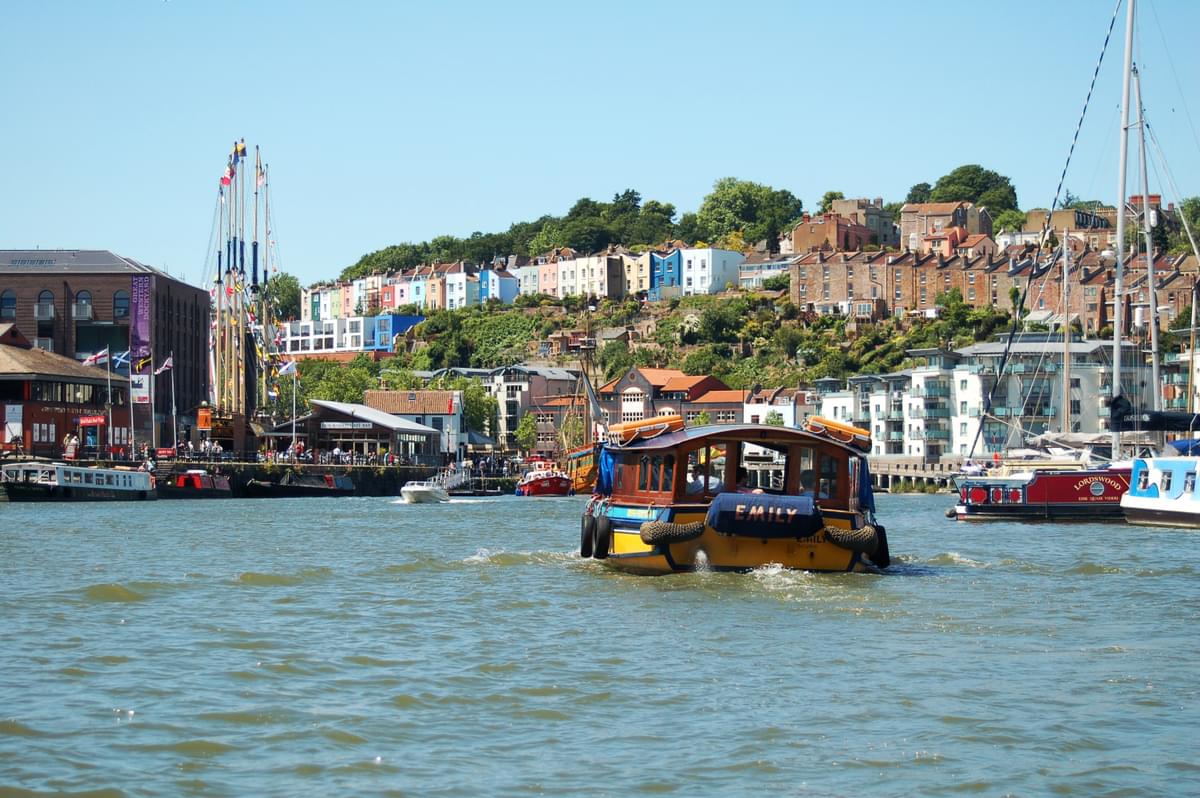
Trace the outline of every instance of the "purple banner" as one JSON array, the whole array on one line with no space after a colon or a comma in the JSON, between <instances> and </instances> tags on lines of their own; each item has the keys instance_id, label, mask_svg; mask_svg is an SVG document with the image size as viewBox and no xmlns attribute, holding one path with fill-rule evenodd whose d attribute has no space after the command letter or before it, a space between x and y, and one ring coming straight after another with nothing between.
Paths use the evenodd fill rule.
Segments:
<instances>
[{"instance_id":1,"label":"purple banner","mask_svg":"<svg viewBox=\"0 0 1200 798\"><path fill-rule=\"evenodd\" d=\"M132 322L130 330L131 373L149 373L151 364L148 359L151 353L150 323L152 275L136 275L131 278L131 310Z\"/></svg>"},{"instance_id":2,"label":"purple banner","mask_svg":"<svg viewBox=\"0 0 1200 798\"><path fill-rule=\"evenodd\" d=\"M131 278L131 310L132 322L130 330L130 350L131 398L134 404L145 404L149 402L149 378L138 379L135 375L149 375L152 369L150 327L152 275L136 275Z\"/></svg>"}]
</instances>

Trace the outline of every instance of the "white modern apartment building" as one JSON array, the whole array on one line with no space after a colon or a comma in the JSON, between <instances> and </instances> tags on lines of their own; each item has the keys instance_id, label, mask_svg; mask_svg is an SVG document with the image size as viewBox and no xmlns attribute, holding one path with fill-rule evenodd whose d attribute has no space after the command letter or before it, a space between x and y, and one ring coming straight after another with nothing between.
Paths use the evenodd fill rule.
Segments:
<instances>
[{"instance_id":1,"label":"white modern apartment building","mask_svg":"<svg viewBox=\"0 0 1200 798\"><path fill-rule=\"evenodd\" d=\"M1024 445L1030 436L1063 430L1063 350L1059 334L1021 334L1013 345L1002 377L996 375L1007 344L1002 340L979 343L952 352L938 349L909 350L914 366L898 373L818 380L821 415L871 430L873 456L892 455L936 460L944 455L981 457ZM1074 340L1070 343L1069 432L1098 433L1108 431L1108 399L1111 389L1111 341ZM1142 402L1135 344L1126 344L1122 381L1126 395L1140 407ZM990 412L985 411L991 394Z\"/></svg>"}]
</instances>

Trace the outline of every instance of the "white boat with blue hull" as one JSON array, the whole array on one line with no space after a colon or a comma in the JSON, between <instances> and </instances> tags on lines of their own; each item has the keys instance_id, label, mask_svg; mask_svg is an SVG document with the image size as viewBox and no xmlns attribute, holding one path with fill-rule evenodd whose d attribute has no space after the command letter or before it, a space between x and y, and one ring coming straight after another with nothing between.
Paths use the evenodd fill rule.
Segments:
<instances>
[{"instance_id":1,"label":"white boat with blue hull","mask_svg":"<svg viewBox=\"0 0 1200 798\"><path fill-rule=\"evenodd\" d=\"M1200 457L1192 456L1138 458L1134 460L1129 491L1122 497L1121 506L1127 521L1133 524L1200 528L1200 495L1197 491L1197 473L1200 469Z\"/></svg>"}]
</instances>

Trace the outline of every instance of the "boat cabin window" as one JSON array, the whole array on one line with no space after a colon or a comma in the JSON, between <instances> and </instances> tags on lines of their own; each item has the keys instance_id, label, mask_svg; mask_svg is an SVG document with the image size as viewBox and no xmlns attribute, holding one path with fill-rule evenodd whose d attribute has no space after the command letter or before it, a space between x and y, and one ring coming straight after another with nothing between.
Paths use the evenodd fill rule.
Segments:
<instances>
[{"instance_id":1,"label":"boat cabin window","mask_svg":"<svg viewBox=\"0 0 1200 798\"><path fill-rule=\"evenodd\" d=\"M807 489L810 495L816 482L814 473L815 454L812 447L772 442L743 442L739 444L736 491L742 493L799 494L803 480L807 482Z\"/></svg>"},{"instance_id":2,"label":"boat cabin window","mask_svg":"<svg viewBox=\"0 0 1200 798\"><path fill-rule=\"evenodd\" d=\"M1169 471L1164 471L1161 478L1160 485L1160 489L1164 494L1170 490L1172 482L1173 472Z\"/></svg>"},{"instance_id":3,"label":"boat cabin window","mask_svg":"<svg viewBox=\"0 0 1200 798\"><path fill-rule=\"evenodd\" d=\"M1185 472L1183 492L1190 495L1195 491L1196 471Z\"/></svg>"},{"instance_id":4,"label":"boat cabin window","mask_svg":"<svg viewBox=\"0 0 1200 798\"><path fill-rule=\"evenodd\" d=\"M671 492L673 488L675 458L673 454L642 454L638 460L638 475L637 488L639 492Z\"/></svg>"},{"instance_id":5,"label":"boat cabin window","mask_svg":"<svg viewBox=\"0 0 1200 798\"><path fill-rule=\"evenodd\" d=\"M1140 491L1144 491L1148 489L1149 485L1149 473L1148 469L1140 471L1136 488Z\"/></svg>"},{"instance_id":6,"label":"boat cabin window","mask_svg":"<svg viewBox=\"0 0 1200 798\"><path fill-rule=\"evenodd\" d=\"M838 497L840 493L839 488L839 476L840 468L845 462L827 455L820 458L820 466L817 490L818 498Z\"/></svg>"},{"instance_id":7,"label":"boat cabin window","mask_svg":"<svg viewBox=\"0 0 1200 798\"><path fill-rule=\"evenodd\" d=\"M685 491L686 495L693 497L711 497L723 492L727 449L727 443L721 442L698 448L688 452Z\"/></svg>"}]
</instances>

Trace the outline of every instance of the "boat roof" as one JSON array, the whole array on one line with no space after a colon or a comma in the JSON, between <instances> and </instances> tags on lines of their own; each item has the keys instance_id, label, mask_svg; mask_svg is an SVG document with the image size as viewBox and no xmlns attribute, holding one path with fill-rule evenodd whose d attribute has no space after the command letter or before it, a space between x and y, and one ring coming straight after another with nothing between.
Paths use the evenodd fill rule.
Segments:
<instances>
[{"instance_id":1,"label":"boat roof","mask_svg":"<svg viewBox=\"0 0 1200 798\"><path fill-rule=\"evenodd\" d=\"M856 456L864 456L863 452L849 445L800 429L759 424L720 424L690 427L644 440L635 441L623 446L606 444L605 448L611 451L639 451L669 449L706 438L729 437L740 438L751 443L778 442L805 442L836 447Z\"/></svg>"}]
</instances>

